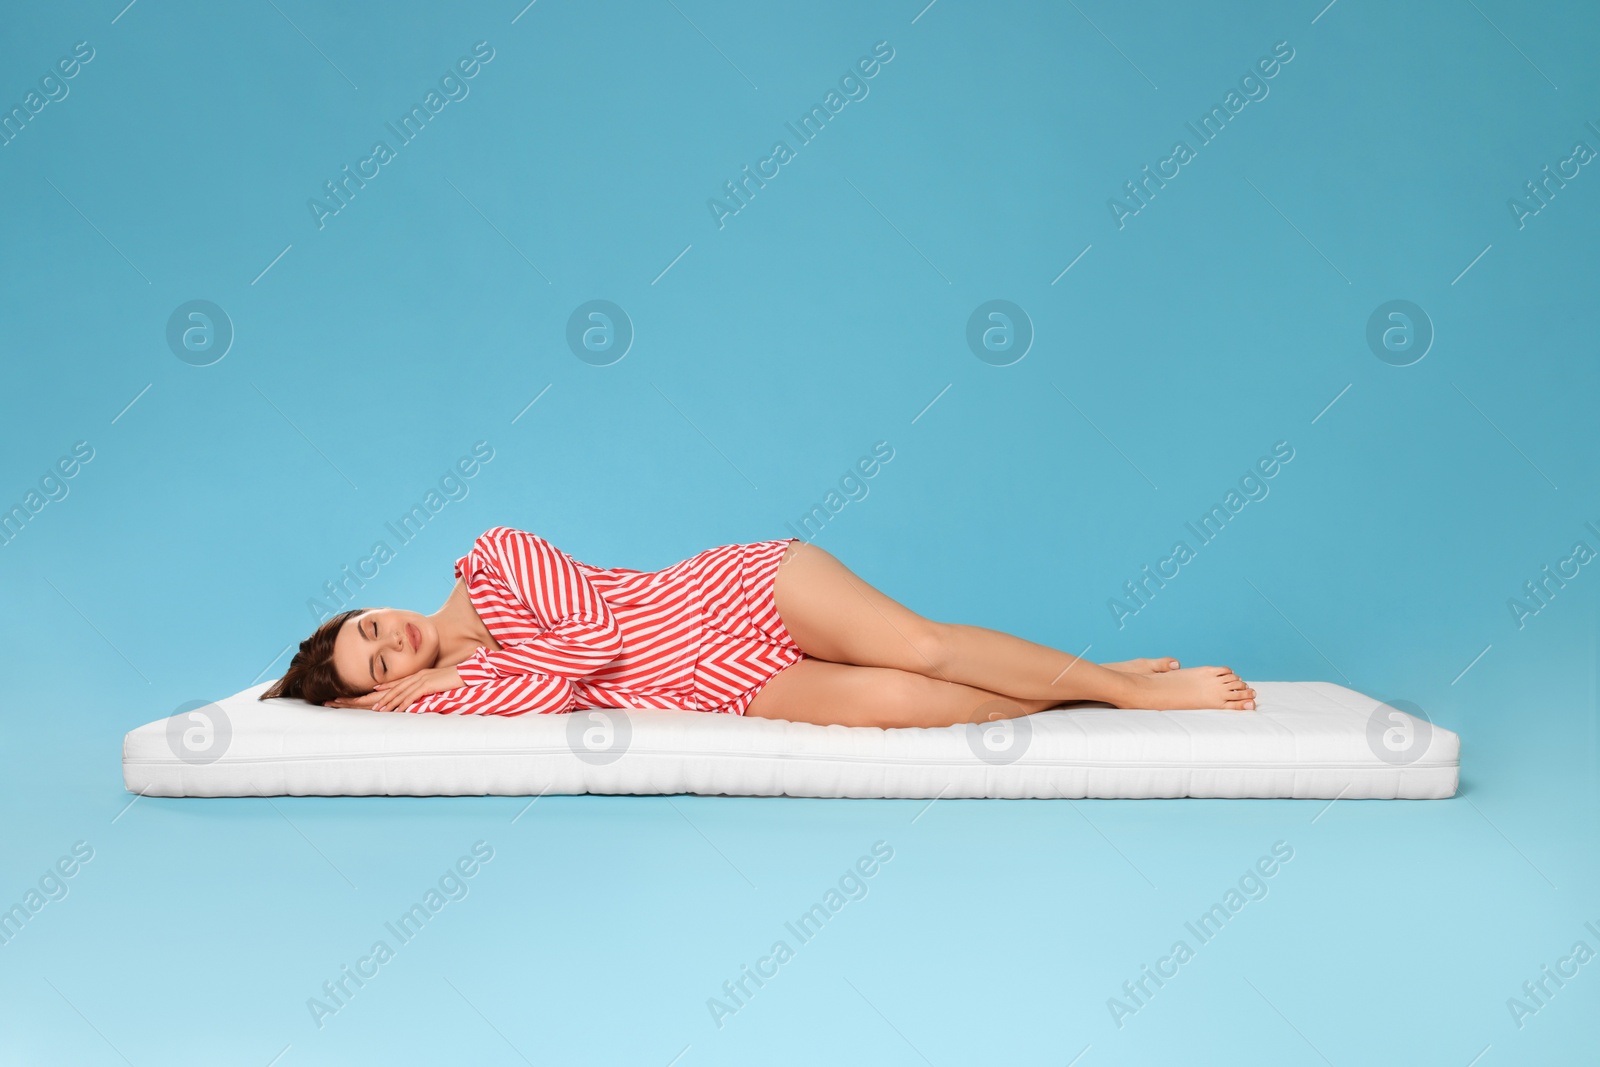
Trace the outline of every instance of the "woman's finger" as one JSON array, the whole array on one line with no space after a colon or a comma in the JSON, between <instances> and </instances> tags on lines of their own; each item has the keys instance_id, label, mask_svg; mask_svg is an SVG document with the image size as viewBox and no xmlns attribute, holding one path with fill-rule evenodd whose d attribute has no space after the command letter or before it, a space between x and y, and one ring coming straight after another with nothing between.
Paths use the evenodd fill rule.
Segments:
<instances>
[{"instance_id":1,"label":"woman's finger","mask_svg":"<svg viewBox=\"0 0 1600 1067\"><path fill-rule=\"evenodd\" d=\"M430 693L438 691L438 687L425 671L419 671L405 677L378 684L375 690L381 690L381 704L378 710L405 710L416 700Z\"/></svg>"},{"instance_id":2,"label":"woman's finger","mask_svg":"<svg viewBox=\"0 0 1600 1067\"><path fill-rule=\"evenodd\" d=\"M388 690L383 694L381 710L396 710L404 705L406 694L414 684L407 680L402 680L393 684L392 688Z\"/></svg>"},{"instance_id":3,"label":"woman's finger","mask_svg":"<svg viewBox=\"0 0 1600 1067\"><path fill-rule=\"evenodd\" d=\"M419 681L420 671L397 679L393 679L377 685L374 691L382 691L382 695L387 698L395 698L401 693L407 691L407 687L414 685ZM393 710L394 705L392 699L387 699L379 710Z\"/></svg>"}]
</instances>

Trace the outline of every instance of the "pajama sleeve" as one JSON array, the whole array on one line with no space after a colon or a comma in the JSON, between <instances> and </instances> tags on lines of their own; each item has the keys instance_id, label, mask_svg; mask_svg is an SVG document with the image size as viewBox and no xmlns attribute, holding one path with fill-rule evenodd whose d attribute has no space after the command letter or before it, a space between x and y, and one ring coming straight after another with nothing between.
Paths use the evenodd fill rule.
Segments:
<instances>
[{"instance_id":1,"label":"pajama sleeve","mask_svg":"<svg viewBox=\"0 0 1600 1067\"><path fill-rule=\"evenodd\" d=\"M414 713L517 716L530 712L537 714L558 714L573 711L578 702L572 680L538 673L509 676L427 695L415 701L405 710Z\"/></svg>"},{"instance_id":2,"label":"pajama sleeve","mask_svg":"<svg viewBox=\"0 0 1600 1067\"><path fill-rule=\"evenodd\" d=\"M624 650L620 628L608 605L572 558L537 535L499 526L486 532L474 545L475 562L496 572L526 611L544 630L535 638L504 642L500 652L481 648L455 667L465 686L430 695L412 704L411 711L453 714L489 714L558 713L572 710L577 702L573 682L611 664Z\"/></svg>"},{"instance_id":3,"label":"pajama sleeve","mask_svg":"<svg viewBox=\"0 0 1600 1067\"><path fill-rule=\"evenodd\" d=\"M547 629L535 639L510 642L498 653L481 649L456 668L468 685L511 675L541 673L574 680L587 676L613 662L622 652L621 630L608 605L570 556L536 535L499 526L487 532L474 547L495 570L532 617Z\"/></svg>"}]
</instances>

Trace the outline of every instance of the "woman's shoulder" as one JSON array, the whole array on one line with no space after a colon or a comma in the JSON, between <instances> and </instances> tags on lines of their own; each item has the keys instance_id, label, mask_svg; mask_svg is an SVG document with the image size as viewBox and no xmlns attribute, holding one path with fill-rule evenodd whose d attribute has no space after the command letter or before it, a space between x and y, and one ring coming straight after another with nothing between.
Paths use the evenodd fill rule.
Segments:
<instances>
[{"instance_id":1,"label":"woman's shoulder","mask_svg":"<svg viewBox=\"0 0 1600 1067\"><path fill-rule=\"evenodd\" d=\"M506 526L496 526L486 530L475 539L466 553L456 561L454 571L458 578L469 579L474 575L487 572L504 573L508 568L517 569L519 557L526 553L540 554L559 550L536 534Z\"/></svg>"},{"instance_id":2,"label":"woman's shoulder","mask_svg":"<svg viewBox=\"0 0 1600 1067\"><path fill-rule=\"evenodd\" d=\"M544 540L531 532L507 526L495 526L486 530L477 537L473 544L490 543L500 543L511 540L527 539Z\"/></svg>"},{"instance_id":3,"label":"woman's shoulder","mask_svg":"<svg viewBox=\"0 0 1600 1067\"><path fill-rule=\"evenodd\" d=\"M486 530L475 539L472 546L472 551L502 552L509 549L518 550L530 549L543 552L561 552L559 548L542 536L528 531L506 526L496 526Z\"/></svg>"},{"instance_id":4,"label":"woman's shoulder","mask_svg":"<svg viewBox=\"0 0 1600 1067\"><path fill-rule=\"evenodd\" d=\"M475 538L465 554L457 561L456 570L457 576L464 576L468 569L480 569L506 548L508 544L524 533L511 527L497 526L486 530Z\"/></svg>"},{"instance_id":5,"label":"woman's shoulder","mask_svg":"<svg viewBox=\"0 0 1600 1067\"><path fill-rule=\"evenodd\" d=\"M474 546L481 543L502 541L509 537L523 532L507 526L495 526L486 530L475 539Z\"/></svg>"}]
</instances>

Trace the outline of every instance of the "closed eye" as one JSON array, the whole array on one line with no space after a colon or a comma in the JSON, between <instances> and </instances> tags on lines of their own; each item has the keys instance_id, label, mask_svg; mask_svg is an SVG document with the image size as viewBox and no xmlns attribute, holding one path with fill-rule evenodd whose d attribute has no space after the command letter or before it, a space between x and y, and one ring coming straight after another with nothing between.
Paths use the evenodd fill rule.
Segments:
<instances>
[{"instance_id":1,"label":"closed eye","mask_svg":"<svg viewBox=\"0 0 1600 1067\"><path fill-rule=\"evenodd\" d=\"M378 681L374 664L378 657L369 657L369 672L372 676L374 683ZM372 620L372 637L375 641L377 637L377 629L376 620ZM362 629L364 635L364 623Z\"/></svg>"}]
</instances>

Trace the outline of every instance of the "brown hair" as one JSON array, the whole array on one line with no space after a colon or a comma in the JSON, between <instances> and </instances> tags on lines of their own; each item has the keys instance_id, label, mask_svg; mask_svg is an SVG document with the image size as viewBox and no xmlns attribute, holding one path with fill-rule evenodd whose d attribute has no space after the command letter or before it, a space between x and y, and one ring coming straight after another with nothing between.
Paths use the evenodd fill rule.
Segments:
<instances>
[{"instance_id":1,"label":"brown hair","mask_svg":"<svg viewBox=\"0 0 1600 1067\"><path fill-rule=\"evenodd\" d=\"M334 699L362 695L359 691L351 689L340 679L333 662L333 651L336 637L346 621L367 609L357 608L336 614L317 627L311 636L302 641L283 676L262 693L259 699L286 698L299 699L317 705L324 705Z\"/></svg>"}]
</instances>

